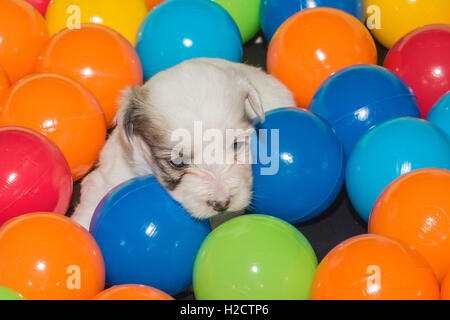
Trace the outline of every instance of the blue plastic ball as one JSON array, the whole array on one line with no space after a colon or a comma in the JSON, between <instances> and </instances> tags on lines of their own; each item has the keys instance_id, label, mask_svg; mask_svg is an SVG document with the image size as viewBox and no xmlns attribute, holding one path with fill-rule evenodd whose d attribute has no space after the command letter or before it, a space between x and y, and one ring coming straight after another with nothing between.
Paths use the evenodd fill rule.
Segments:
<instances>
[{"instance_id":1,"label":"blue plastic ball","mask_svg":"<svg viewBox=\"0 0 450 320\"><path fill-rule=\"evenodd\" d=\"M393 73L382 67L371 65L358 65L345 68L326 80L317 91L310 105L310 111L323 117L328 120L338 133L343 143L347 158L357 141L372 127L388 120L403 117L415 117L420 118L420 113L416 97L406 83Z\"/></svg>"},{"instance_id":2,"label":"blue plastic ball","mask_svg":"<svg viewBox=\"0 0 450 320\"><path fill-rule=\"evenodd\" d=\"M209 220L200 221L193 218L163 189L154 177L144 177L130 180L112 190L102 201L97 208L91 223L90 231L99 245L104 258L106 271L106 281L109 285L134 284L148 285L159 289L171 295L181 292L191 285L193 267L196 255L203 241L210 232Z\"/></svg>"},{"instance_id":3,"label":"blue plastic ball","mask_svg":"<svg viewBox=\"0 0 450 320\"><path fill-rule=\"evenodd\" d=\"M372 129L358 141L347 163L346 174L346 186L349 197L355 209L364 220L368 221L372 208L382 191L393 181L397 178L414 170L425 168L437 168L450 169L450 139L440 130L425 120L409 118L401 118L388 121Z\"/></svg>"},{"instance_id":4,"label":"blue plastic ball","mask_svg":"<svg viewBox=\"0 0 450 320\"><path fill-rule=\"evenodd\" d=\"M325 121L308 111L294 108L272 110L266 113L266 121L256 125L257 138L252 141L253 174L254 182L253 198L250 208L253 213L271 215L292 223L304 222L317 216L328 208L334 201L342 188L344 177L345 159L342 144L334 129Z\"/></svg>"},{"instance_id":5,"label":"blue plastic ball","mask_svg":"<svg viewBox=\"0 0 450 320\"><path fill-rule=\"evenodd\" d=\"M426 119L427 120L443 130L450 138L450 91L442 97L434 106L429 113Z\"/></svg>"},{"instance_id":6,"label":"blue plastic ball","mask_svg":"<svg viewBox=\"0 0 450 320\"><path fill-rule=\"evenodd\" d=\"M243 54L242 41L239 29L231 16L217 3L207 0L170 0L162 3L153 9L142 23L137 36L136 48L142 64L146 80L159 72L189 59L202 57L219 58L241 63Z\"/></svg>"},{"instance_id":7,"label":"blue plastic ball","mask_svg":"<svg viewBox=\"0 0 450 320\"><path fill-rule=\"evenodd\" d=\"M274 34L284 21L285 21L291 16L304 9L319 7L330 7L342 10L354 16L364 23L365 15L365 9L364 0L261 0L260 15L261 26L267 40L271 40Z\"/></svg>"}]
</instances>

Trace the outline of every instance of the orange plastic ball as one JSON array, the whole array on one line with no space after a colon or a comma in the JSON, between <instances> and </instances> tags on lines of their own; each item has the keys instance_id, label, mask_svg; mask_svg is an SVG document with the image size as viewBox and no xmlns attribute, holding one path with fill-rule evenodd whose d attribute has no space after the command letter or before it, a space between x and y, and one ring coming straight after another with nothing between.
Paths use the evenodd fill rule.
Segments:
<instances>
[{"instance_id":1,"label":"orange plastic ball","mask_svg":"<svg viewBox=\"0 0 450 320\"><path fill-rule=\"evenodd\" d=\"M132 85L143 85L143 72L139 58L135 50L127 40L113 30L101 25L87 24L78 29L65 29L53 36L43 51L38 60L35 71L41 73L47 72L61 74L78 82L88 89L96 98L104 112L108 127L112 127L114 118L119 107L119 102L123 90Z\"/></svg>"},{"instance_id":2,"label":"orange plastic ball","mask_svg":"<svg viewBox=\"0 0 450 320\"><path fill-rule=\"evenodd\" d=\"M39 12L30 4L22 0L0 0L0 63L7 72L11 82L14 82L32 72L37 58L49 37L45 20Z\"/></svg>"},{"instance_id":3,"label":"orange plastic ball","mask_svg":"<svg viewBox=\"0 0 450 320\"><path fill-rule=\"evenodd\" d=\"M390 184L379 197L372 211L369 222L369 232L382 235L399 240L414 247L424 256L435 272L439 280L443 279L450 267L450 171L443 169L424 169L412 172L399 178Z\"/></svg>"},{"instance_id":4,"label":"orange plastic ball","mask_svg":"<svg viewBox=\"0 0 450 320\"><path fill-rule=\"evenodd\" d=\"M105 272L103 258L98 246L92 236L83 228L65 216L48 213L36 213L22 216L11 220L0 228L0 283L5 286L23 294L29 300L59 300L90 299L103 290L105 282Z\"/></svg>"},{"instance_id":5,"label":"orange plastic ball","mask_svg":"<svg viewBox=\"0 0 450 320\"><path fill-rule=\"evenodd\" d=\"M148 286L140 285L117 285L119 286L114 286L100 293L93 298L93 300L174 300L172 297L161 291L157 289Z\"/></svg>"},{"instance_id":6,"label":"orange plastic ball","mask_svg":"<svg viewBox=\"0 0 450 320\"><path fill-rule=\"evenodd\" d=\"M450 300L450 270L442 282L441 287L441 299L444 300Z\"/></svg>"},{"instance_id":7,"label":"orange plastic ball","mask_svg":"<svg viewBox=\"0 0 450 320\"><path fill-rule=\"evenodd\" d=\"M299 107L308 108L314 94L324 80L337 71L345 67L357 64L377 64L377 51L374 41L369 32L359 20L349 14L339 10L325 7L301 10L282 24L273 37L270 44L267 59L267 67L269 72L283 82L293 93Z\"/></svg>"},{"instance_id":8,"label":"orange plastic ball","mask_svg":"<svg viewBox=\"0 0 450 320\"><path fill-rule=\"evenodd\" d=\"M95 164L106 137L106 127L103 113L95 99L86 89L76 82L63 76L52 74L38 74L29 76L14 84L0 101L0 126L20 126L29 128L42 133L55 143L63 153L71 169L73 179L77 180L84 176Z\"/></svg>"},{"instance_id":9,"label":"orange plastic ball","mask_svg":"<svg viewBox=\"0 0 450 320\"><path fill-rule=\"evenodd\" d=\"M0 98L5 94L10 85L9 77L8 76L5 70L0 65Z\"/></svg>"},{"instance_id":10,"label":"orange plastic ball","mask_svg":"<svg viewBox=\"0 0 450 320\"><path fill-rule=\"evenodd\" d=\"M360 235L347 240L335 247L323 260L316 271L311 290L311 299L316 300L411 300L425 299L432 300L440 299L439 284L433 272L423 257L407 246L388 238L378 235Z\"/></svg>"}]
</instances>

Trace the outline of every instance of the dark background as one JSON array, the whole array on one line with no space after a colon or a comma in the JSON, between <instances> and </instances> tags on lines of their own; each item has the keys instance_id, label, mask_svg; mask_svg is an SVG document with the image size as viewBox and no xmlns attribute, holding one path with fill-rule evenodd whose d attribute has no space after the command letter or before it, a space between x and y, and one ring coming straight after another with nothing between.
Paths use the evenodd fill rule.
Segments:
<instances>
[{"instance_id":1,"label":"dark background","mask_svg":"<svg viewBox=\"0 0 450 320\"><path fill-rule=\"evenodd\" d=\"M361 219L353 208L347 195L344 186L340 194L332 206L326 211L318 217L308 222L296 225L297 229L304 234L311 244L320 262L327 253L337 245L343 241L356 235L367 233L367 224ZM266 56L268 45L260 32L255 38L249 41L244 47L244 62L253 65L266 69ZM74 190L71 207L69 211L69 216L75 206L79 201L80 193L80 181L74 184ZM381 66L388 51L380 45L377 44L379 56L379 63ZM179 299L194 299L193 295L191 291L187 291L175 297Z\"/></svg>"}]
</instances>

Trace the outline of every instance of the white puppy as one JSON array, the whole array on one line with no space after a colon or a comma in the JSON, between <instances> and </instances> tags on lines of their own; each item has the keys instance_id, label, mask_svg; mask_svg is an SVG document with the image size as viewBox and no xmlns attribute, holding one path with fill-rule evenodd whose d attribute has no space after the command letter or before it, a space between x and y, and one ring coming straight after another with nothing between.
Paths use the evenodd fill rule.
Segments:
<instances>
[{"instance_id":1,"label":"white puppy","mask_svg":"<svg viewBox=\"0 0 450 320\"><path fill-rule=\"evenodd\" d=\"M88 229L95 210L100 201L112 188L132 178L147 175L154 175L176 201L177 199L193 217L205 219L224 212L236 212L244 210L250 204L253 179L250 163L228 162L213 163L205 161L198 161L203 147L187 142L174 141L173 133L180 129L194 136L195 125L201 121L202 130L214 129L220 131L225 138L228 129L233 129L248 133L252 126L249 120L256 116L264 121L264 112L275 108L296 106L291 92L277 80L259 69L248 65L234 63L219 59L200 58L187 61L155 75L143 87L132 87L125 91L117 117L117 126L108 139L100 155L98 167L82 181L81 200L72 217L77 222ZM242 153L248 156L248 140L241 137L232 137L231 143L224 143L221 147L226 154L234 153L235 157Z\"/></svg>"}]
</instances>

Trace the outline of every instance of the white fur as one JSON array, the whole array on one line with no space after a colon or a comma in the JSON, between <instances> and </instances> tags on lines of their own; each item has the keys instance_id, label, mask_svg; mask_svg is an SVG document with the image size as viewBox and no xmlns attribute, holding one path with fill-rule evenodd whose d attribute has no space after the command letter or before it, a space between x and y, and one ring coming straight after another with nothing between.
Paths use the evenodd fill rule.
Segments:
<instances>
[{"instance_id":1,"label":"white fur","mask_svg":"<svg viewBox=\"0 0 450 320\"><path fill-rule=\"evenodd\" d=\"M265 111L281 107L292 107L296 105L292 95L279 81L259 69L248 65L234 63L219 59L202 58L186 61L174 67L159 73L147 82L141 89L148 91L149 99L145 103L151 110L152 121L159 124L169 132L178 128L186 128L191 131L193 122L200 119L206 128L217 128L224 132L227 128L251 129L250 122L242 120L242 112L250 118L257 116L263 119ZM152 156L154 152L138 137L129 140L126 136L122 123L129 98L126 93L117 117L118 125L109 138L101 152L97 168L83 179L80 203L71 218L88 229L95 209L101 200L112 188L132 178L145 175L155 174L159 178ZM224 164L203 164L191 166L177 187L169 192L175 200L179 201L195 218L210 218L218 213L207 205L207 201L230 201L228 210L232 212L244 210L248 206L251 197L252 177L250 165ZM224 146L225 150L231 146Z\"/></svg>"}]
</instances>

